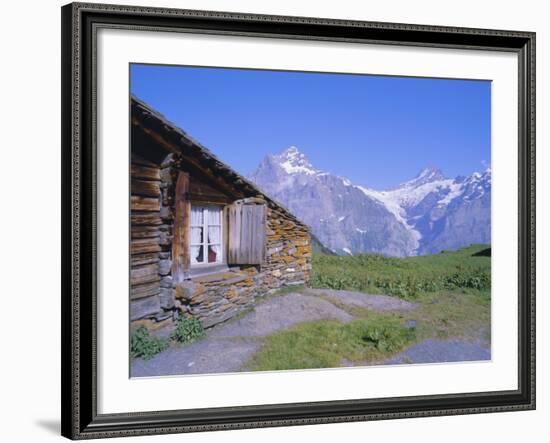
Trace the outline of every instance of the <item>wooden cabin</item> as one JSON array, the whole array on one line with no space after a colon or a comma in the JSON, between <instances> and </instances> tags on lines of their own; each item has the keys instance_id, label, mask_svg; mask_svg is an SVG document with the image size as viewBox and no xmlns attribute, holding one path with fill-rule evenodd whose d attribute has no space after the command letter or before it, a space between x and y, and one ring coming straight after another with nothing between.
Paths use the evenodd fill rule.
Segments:
<instances>
[{"instance_id":1,"label":"wooden cabin","mask_svg":"<svg viewBox=\"0 0 550 443\"><path fill-rule=\"evenodd\" d=\"M283 207L261 192L257 187L214 156L211 152L139 99L131 97L131 174L130 219L131 234L130 251L130 319L133 326L143 325L152 330L169 325L182 314L198 317L206 328L233 317L260 297L284 286L307 284L311 270L311 241L309 228Z\"/></svg>"}]
</instances>

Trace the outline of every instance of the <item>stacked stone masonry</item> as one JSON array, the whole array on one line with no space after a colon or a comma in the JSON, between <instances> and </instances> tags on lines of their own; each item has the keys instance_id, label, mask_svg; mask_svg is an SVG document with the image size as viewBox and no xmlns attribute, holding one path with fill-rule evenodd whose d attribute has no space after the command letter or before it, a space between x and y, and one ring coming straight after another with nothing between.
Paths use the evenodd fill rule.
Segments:
<instances>
[{"instance_id":1,"label":"stacked stone masonry","mask_svg":"<svg viewBox=\"0 0 550 443\"><path fill-rule=\"evenodd\" d=\"M250 306L259 298L286 286L305 285L309 280L311 269L311 243L308 230L291 219L280 210L268 208L267 221L266 263L258 266L244 266L224 272L195 278L178 285L175 292L176 302L179 308L192 316L199 318L205 327L209 327L233 317L244 309Z\"/></svg>"}]
</instances>

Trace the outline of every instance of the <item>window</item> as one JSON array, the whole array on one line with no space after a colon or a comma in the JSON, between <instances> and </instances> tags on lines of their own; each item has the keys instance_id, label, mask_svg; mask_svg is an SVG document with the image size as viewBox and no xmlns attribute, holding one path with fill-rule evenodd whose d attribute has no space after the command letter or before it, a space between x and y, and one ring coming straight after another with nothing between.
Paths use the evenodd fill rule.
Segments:
<instances>
[{"instance_id":1,"label":"window","mask_svg":"<svg viewBox=\"0 0 550 443\"><path fill-rule=\"evenodd\" d=\"M222 211L221 207L215 206L203 206L191 205L191 219L190 227L191 231L190 242L190 249L191 265L202 265L222 263Z\"/></svg>"}]
</instances>

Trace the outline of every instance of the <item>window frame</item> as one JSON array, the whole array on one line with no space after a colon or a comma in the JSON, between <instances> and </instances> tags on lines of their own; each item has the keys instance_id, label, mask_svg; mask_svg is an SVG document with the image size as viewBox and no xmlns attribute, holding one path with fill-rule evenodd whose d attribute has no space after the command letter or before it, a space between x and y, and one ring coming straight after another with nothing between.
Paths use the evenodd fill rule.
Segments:
<instances>
[{"instance_id":1,"label":"window frame","mask_svg":"<svg viewBox=\"0 0 550 443\"><path fill-rule=\"evenodd\" d=\"M202 219L202 226L194 225L190 222L189 225L189 255L190 261L189 265L191 269L202 268L222 265L226 263L224 252L225 251L224 244L224 209L222 205L198 202L191 202L190 209L190 216L194 208L203 208ZM216 245L219 243L208 243L208 230L209 226L215 226L219 227L219 242L220 250L218 255L220 259L213 262L208 262L208 246L212 245ZM203 262L193 263L191 248L195 246L203 246ZM219 210L219 225L210 225L208 222L208 212L210 208L215 208ZM203 238L201 243L193 243L191 240L191 232L194 227L201 227L203 230Z\"/></svg>"}]
</instances>

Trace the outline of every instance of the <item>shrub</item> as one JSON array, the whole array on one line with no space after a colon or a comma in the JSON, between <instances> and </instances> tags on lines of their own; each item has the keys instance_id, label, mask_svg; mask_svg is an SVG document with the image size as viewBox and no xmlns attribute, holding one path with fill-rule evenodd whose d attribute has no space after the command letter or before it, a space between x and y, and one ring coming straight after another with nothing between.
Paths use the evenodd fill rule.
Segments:
<instances>
[{"instance_id":1,"label":"shrub","mask_svg":"<svg viewBox=\"0 0 550 443\"><path fill-rule=\"evenodd\" d=\"M470 288L479 290L488 289L491 287L491 278L490 273L480 270L476 270L470 274L458 273L448 276L445 280L445 286L448 288L458 287L461 288Z\"/></svg>"},{"instance_id":2,"label":"shrub","mask_svg":"<svg viewBox=\"0 0 550 443\"><path fill-rule=\"evenodd\" d=\"M363 340L371 343L381 352L390 353L401 350L412 338L414 334L414 329L407 329L401 326L390 324L373 324L366 327L363 337Z\"/></svg>"},{"instance_id":3,"label":"shrub","mask_svg":"<svg viewBox=\"0 0 550 443\"><path fill-rule=\"evenodd\" d=\"M132 332L130 338L130 348L131 356L135 358L140 357L146 360L148 360L168 347L168 341L152 336L144 326L141 326L133 331Z\"/></svg>"},{"instance_id":4,"label":"shrub","mask_svg":"<svg viewBox=\"0 0 550 443\"><path fill-rule=\"evenodd\" d=\"M203 326L199 319L191 317L186 316L182 316L178 318L175 330L173 332L171 338L181 343L189 343L201 337L205 334Z\"/></svg>"}]
</instances>

